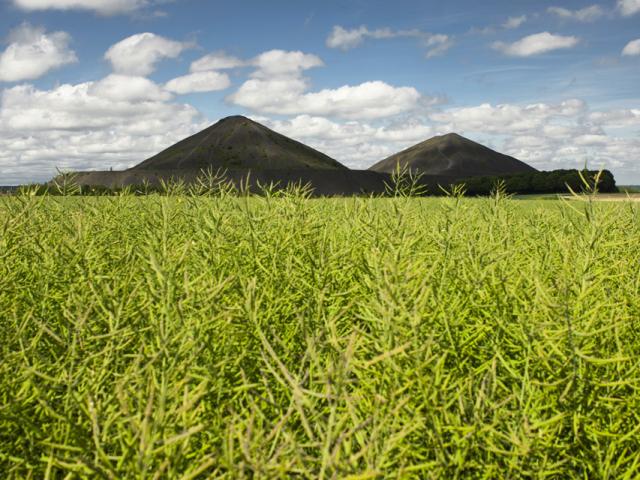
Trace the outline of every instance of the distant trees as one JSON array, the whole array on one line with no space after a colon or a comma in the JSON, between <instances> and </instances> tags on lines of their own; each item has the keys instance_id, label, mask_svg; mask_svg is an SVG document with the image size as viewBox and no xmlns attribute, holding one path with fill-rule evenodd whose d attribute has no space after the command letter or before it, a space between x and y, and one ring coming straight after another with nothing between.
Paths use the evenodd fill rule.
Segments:
<instances>
[{"instance_id":1,"label":"distant trees","mask_svg":"<svg viewBox=\"0 0 640 480\"><path fill-rule=\"evenodd\" d=\"M506 176L490 176L472 177L455 183L465 185L467 195L489 195L497 184L502 180L507 193L518 194L563 193L569 193L569 188L577 193L586 189L584 183L580 176L581 172L583 177L592 187L599 173L600 173L597 191L604 193L611 193L618 192L613 174L606 169L601 172L589 170L566 170L531 172L522 173Z\"/></svg>"}]
</instances>

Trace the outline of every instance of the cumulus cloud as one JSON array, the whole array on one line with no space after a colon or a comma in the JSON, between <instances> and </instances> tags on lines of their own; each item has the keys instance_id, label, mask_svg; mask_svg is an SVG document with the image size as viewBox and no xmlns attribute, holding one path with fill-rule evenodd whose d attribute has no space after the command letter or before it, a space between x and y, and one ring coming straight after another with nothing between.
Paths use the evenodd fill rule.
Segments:
<instances>
[{"instance_id":1,"label":"cumulus cloud","mask_svg":"<svg viewBox=\"0 0 640 480\"><path fill-rule=\"evenodd\" d=\"M277 79L251 79L244 83L230 98L233 103L258 112L285 115L309 114L314 115L370 119L387 117L414 109L422 97L414 87L395 87L381 81L366 82L355 86L346 85L336 89L326 89L316 92L305 93L308 84L300 78Z\"/></svg>"},{"instance_id":2,"label":"cumulus cloud","mask_svg":"<svg viewBox=\"0 0 640 480\"><path fill-rule=\"evenodd\" d=\"M354 121L350 121L339 123L326 118L307 115L301 115L289 120L280 120L272 121L267 119L268 123L283 134L303 139L313 138L326 140L330 139L343 140L354 143L359 143L364 141L407 142L413 143L425 140L434 132L432 127L412 119L395 124L375 126L370 123Z\"/></svg>"},{"instance_id":3,"label":"cumulus cloud","mask_svg":"<svg viewBox=\"0 0 640 480\"><path fill-rule=\"evenodd\" d=\"M302 114L339 117L352 119L359 118L367 119L387 117L414 109L423 98L413 87L395 87L381 81L366 82L355 86L346 85L335 89L326 89L316 92L308 92L309 82L303 75L304 71L325 65L319 57L301 52L290 52L279 50L271 50L260 55L249 62L257 68L237 91L227 99L233 103L260 113L288 115L298 115Z\"/></svg>"},{"instance_id":4,"label":"cumulus cloud","mask_svg":"<svg viewBox=\"0 0 640 480\"><path fill-rule=\"evenodd\" d=\"M389 28L384 28L371 30L364 26L352 29L346 29L341 26L334 26L332 31L326 41L326 45L330 48L334 48L346 51L359 46L368 38L375 39L387 39L404 37L409 38L418 38L427 50L426 57L431 58L443 54L453 46L453 40L450 36L441 34L433 34L415 29L409 30L393 30Z\"/></svg>"},{"instance_id":5,"label":"cumulus cloud","mask_svg":"<svg viewBox=\"0 0 640 480\"><path fill-rule=\"evenodd\" d=\"M579 38L572 36L564 36L552 34L548 32L543 32L525 37L520 40L510 44L502 42L494 42L492 48L510 56L525 57L536 55L559 49L567 49L575 47L579 42Z\"/></svg>"},{"instance_id":6,"label":"cumulus cloud","mask_svg":"<svg viewBox=\"0 0 640 480\"><path fill-rule=\"evenodd\" d=\"M3 173L3 182L46 181L54 175L56 167L78 170L93 169L126 168L143 160L183 138L201 129L206 125L197 110L191 106L168 102L169 96L149 80L142 78L124 78L110 76L100 81L75 84L64 84L50 90L41 90L29 85L21 85L3 90L0 100L0 169Z\"/></svg>"},{"instance_id":7,"label":"cumulus cloud","mask_svg":"<svg viewBox=\"0 0 640 480\"><path fill-rule=\"evenodd\" d=\"M128 102L143 101L163 101L171 99L171 94L166 91L152 81L144 77L129 76L113 74L97 82L91 84L88 93L93 97L106 99L117 102L120 101Z\"/></svg>"},{"instance_id":8,"label":"cumulus cloud","mask_svg":"<svg viewBox=\"0 0 640 480\"><path fill-rule=\"evenodd\" d=\"M636 14L640 12L640 0L618 0L617 6L620 13L624 16L631 16Z\"/></svg>"},{"instance_id":9,"label":"cumulus cloud","mask_svg":"<svg viewBox=\"0 0 640 480\"><path fill-rule=\"evenodd\" d=\"M634 138L597 134L578 134L567 138L557 139L541 136L516 136L508 138L503 144L504 152L527 162L540 169L548 170L563 168L582 168L586 163L589 168L597 169L602 168L613 169L620 184L632 178L638 178L640 171L637 165L627 160L631 158L636 158L640 152L640 141Z\"/></svg>"},{"instance_id":10,"label":"cumulus cloud","mask_svg":"<svg viewBox=\"0 0 640 480\"><path fill-rule=\"evenodd\" d=\"M316 92L309 92L309 81L303 75L305 71L324 66L324 62L318 56L298 51L270 50L248 60L237 59L220 52L203 57L192 64L191 70L199 74L207 74L206 78L221 89L229 87L228 76L221 77L215 70L225 68L235 68L239 66L253 66L255 69L237 91L227 98L230 102L249 109L255 112L285 115L298 115L302 114L332 116L344 118L378 118L390 116L413 109L422 98L415 88L407 87L397 88L380 81L367 82L354 86L346 85L336 89L326 89ZM167 89L176 93L186 93L191 90L185 84L196 79L205 79L204 75L191 74L166 84Z\"/></svg>"},{"instance_id":11,"label":"cumulus cloud","mask_svg":"<svg viewBox=\"0 0 640 480\"><path fill-rule=\"evenodd\" d=\"M615 109L613 110L593 112L588 115L588 119L591 124L598 125L604 127L613 128L640 127L640 109Z\"/></svg>"},{"instance_id":12,"label":"cumulus cloud","mask_svg":"<svg viewBox=\"0 0 640 480\"><path fill-rule=\"evenodd\" d=\"M165 86L166 90L178 94L182 94L217 91L227 89L231 84L229 77L226 74L213 71L206 71L193 73L170 80Z\"/></svg>"},{"instance_id":13,"label":"cumulus cloud","mask_svg":"<svg viewBox=\"0 0 640 480\"><path fill-rule=\"evenodd\" d=\"M258 55L250 63L258 68L251 76L258 78L268 78L286 76L296 76L306 70L313 68L325 66L323 62L318 56L311 54L306 54L300 51L271 50Z\"/></svg>"},{"instance_id":14,"label":"cumulus cloud","mask_svg":"<svg viewBox=\"0 0 640 480\"><path fill-rule=\"evenodd\" d=\"M138 75L143 76L148 75L154 71L157 63L164 58L176 58L184 50L192 47L192 44L174 41L148 32L138 34L128 37L109 48L105 55L105 59L110 61L116 73L131 75Z\"/></svg>"},{"instance_id":15,"label":"cumulus cloud","mask_svg":"<svg viewBox=\"0 0 640 480\"><path fill-rule=\"evenodd\" d=\"M628 43L624 48L622 52L622 55L627 56L635 56L640 55L640 39L636 39Z\"/></svg>"},{"instance_id":16,"label":"cumulus cloud","mask_svg":"<svg viewBox=\"0 0 640 480\"><path fill-rule=\"evenodd\" d=\"M28 11L45 10L71 10L76 9L93 11L103 15L110 15L133 12L151 3L147 0L13 0L13 3L20 8Z\"/></svg>"},{"instance_id":17,"label":"cumulus cloud","mask_svg":"<svg viewBox=\"0 0 640 480\"><path fill-rule=\"evenodd\" d=\"M431 119L437 122L447 124L449 129L465 131L469 130L495 134L514 133L530 133L535 130L539 130L550 123L554 119L565 117L575 117L584 113L587 105L580 99L571 99L557 104L550 104L540 103L523 106L511 104L492 105L487 103L472 107L456 108L440 112L436 112L431 115Z\"/></svg>"},{"instance_id":18,"label":"cumulus cloud","mask_svg":"<svg viewBox=\"0 0 640 480\"><path fill-rule=\"evenodd\" d=\"M506 22L501 26L506 29L515 29L519 27L526 22L527 18L526 14L521 16L515 17L509 17Z\"/></svg>"},{"instance_id":19,"label":"cumulus cloud","mask_svg":"<svg viewBox=\"0 0 640 480\"><path fill-rule=\"evenodd\" d=\"M21 85L2 91L2 108L0 112L0 121L4 131L27 132L42 130L70 130L100 128L106 128L120 125L123 129L131 131L142 131L146 128L168 120L175 116L175 120L189 120L196 116L197 112L193 107L168 103L152 99L154 95L132 94L116 96L98 82L87 82L78 84L63 84L51 90L40 90L30 85Z\"/></svg>"},{"instance_id":20,"label":"cumulus cloud","mask_svg":"<svg viewBox=\"0 0 640 480\"><path fill-rule=\"evenodd\" d=\"M68 47L72 37L66 32L55 32L47 33L44 28L36 27L26 23L9 33L9 46L0 54L0 81L7 82L14 82L39 78L49 71L71 63L77 62L76 54Z\"/></svg>"},{"instance_id":21,"label":"cumulus cloud","mask_svg":"<svg viewBox=\"0 0 640 480\"><path fill-rule=\"evenodd\" d=\"M236 57L229 55L222 51L218 51L204 56L192 63L189 71L192 73L217 70L232 69L242 67L248 65L245 61Z\"/></svg>"},{"instance_id":22,"label":"cumulus cloud","mask_svg":"<svg viewBox=\"0 0 640 480\"><path fill-rule=\"evenodd\" d=\"M379 38L390 38L390 30L381 30L370 32L368 28L362 26L358 28L348 30L340 26L334 26L332 31L326 41L326 45L330 48L334 48L341 49L345 51L361 45L366 37Z\"/></svg>"},{"instance_id":23,"label":"cumulus cloud","mask_svg":"<svg viewBox=\"0 0 640 480\"><path fill-rule=\"evenodd\" d=\"M297 51L269 50L249 60L244 60L229 56L221 52L205 56L192 64L191 69L197 73L210 73L212 80L216 69L253 66L255 69L237 91L227 98L230 102L249 109L255 112L286 115L299 115L303 114L333 116L343 118L381 118L408 111L416 107L419 102L427 103L440 101L434 98L424 98L412 87L394 87L382 81L367 82L354 86L346 85L336 89L326 89L316 92L309 92L309 80L302 75L308 70L324 66L322 59L315 55ZM176 93L183 93L176 89L176 85L170 82L165 88ZM437 48L438 40L434 39L433 48Z\"/></svg>"},{"instance_id":24,"label":"cumulus cloud","mask_svg":"<svg viewBox=\"0 0 640 480\"><path fill-rule=\"evenodd\" d=\"M228 55L221 51L209 54L193 62L190 67L191 73L206 72L252 66L256 68L251 76L256 78L291 77L296 77L306 70L324 66L323 62L318 56L298 51L287 51L275 49L263 53L251 59L247 60Z\"/></svg>"},{"instance_id":25,"label":"cumulus cloud","mask_svg":"<svg viewBox=\"0 0 640 480\"><path fill-rule=\"evenodd\" d=\"M605 12L603 8L596 4L577 10L572 10L561 7L551 7L546 10L550 13L564 19L582 22L592 22L604 16Z\"/></svg>"}]
</instances>

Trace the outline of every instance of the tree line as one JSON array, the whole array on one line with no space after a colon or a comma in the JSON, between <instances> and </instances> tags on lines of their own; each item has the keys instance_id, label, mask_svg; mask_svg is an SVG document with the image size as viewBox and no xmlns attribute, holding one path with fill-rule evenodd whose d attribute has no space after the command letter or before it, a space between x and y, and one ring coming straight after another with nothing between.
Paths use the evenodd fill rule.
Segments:
<instances>
[{"instance_id":1,"label":"tree line","mask_svg":"<svg viewBox=\"0 0 640 480\"><path fill-rule=\"evenodd\" d=\"M609 170L596 171L592 170L562 169L560 170L528 172L505 176L484 176L465 179L457 183L464 186L467 195L489 195L499 183L507 193L518 194L568 193L572 190L577 193L586 190L592 190L595 186L598 192L605 193L613 193L618 192L614 176Z\"/></svg>"}]
</instances>

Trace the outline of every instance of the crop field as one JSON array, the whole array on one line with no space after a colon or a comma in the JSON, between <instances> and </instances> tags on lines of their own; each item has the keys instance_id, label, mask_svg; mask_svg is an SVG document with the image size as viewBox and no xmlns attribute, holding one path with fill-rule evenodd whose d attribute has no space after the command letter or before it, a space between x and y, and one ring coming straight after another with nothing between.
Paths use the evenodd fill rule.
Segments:
<instances>
[{"instance_id":1,"label":"crop field","mask_svg":"<svg viewBox=\"0 0 640 480\"><path fill-rule=\"evenodd\" d=\"M633 479L640 477L640 203L480 198L307 199L296 195L220 198L153 195L142 197L0 197L0 478L43 479L102 478L106 479L303 478L315 479L466 478Z\"/></svg>"}]
</instances>

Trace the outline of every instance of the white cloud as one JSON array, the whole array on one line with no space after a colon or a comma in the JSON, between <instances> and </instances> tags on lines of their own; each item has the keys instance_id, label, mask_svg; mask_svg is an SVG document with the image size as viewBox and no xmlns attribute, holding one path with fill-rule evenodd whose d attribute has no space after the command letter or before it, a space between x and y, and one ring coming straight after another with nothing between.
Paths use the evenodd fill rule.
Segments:
<instances>
[{"instance_id":1,"label":"white cloud","mask_svg":"<svg viewBox=\"0 0 640 480\"><path fill-rule=\"evenodd\" d=\"M300 97L298 111L332 116L333 115L346 118L378 118L390 116L414 109L421 96L414 87L394 87L380 81L373 81L354 86L345 86L335 89L325 89L318 92L308 93Z\"/></svg>"},{"instance_id":2,"label":"white cloud","mask_svg":"<svg viewBox=\"0 0 640 480\"><path fill-rule=\"evenodd\" d=\"M569 20L573 20L581 22L592 22L604 16L605 12L603 8L596 4L577 10L572 10L561 7L551 7L547 9L548 12L561 18Z\"/></svg>"},{"instance_id":3,"label":"white cloud","mask_svg":"<svg viewBox=\"0 0 640 480\"><path fill-rule=\"evenodd\" d=\"M367 82L354 86L345 86L335 89L325 89L317 92L305 93L308 84L301 78L268 79L251 79L244 83L229 99L234 103L258 112L285 115L307 114L312 115L332 116L350 119L360 118L365 119L381 118L391 116L414 109L422 97L413 87L394 87L382 81Z\"/></svg>"},{"instance_id":4,"label":"white cloud","mask_svg":"<svg viewBox=\"0 0 640 480\"><path fill-rule=\"evenodd\" d=\"M245 66L248 63L236 57L228 55L224 51L219 51L207 55L195 61L191 64L190 71L192 73L216 70L232 69Z\"/></svg>"},{"instance_id":5,"label":"white cloud","mask_svg":"<svg viewBox=\"0 0 640 480\"><path fill-rule=\"evenodd\" d=\"M67 32L58 32L46 33L44 28L35 27L25 23L10 33L8 47L0 55L0 81L9 82L37 79L49 71L71 63L78 62L75 53L69 48L70 36Z\"/></svg>"},{"instance_id":6,"label":"white cloud","mask_svg":"<svg viewBox=\"0 0 640 480\"><path fill-rule=\"evenodd\" d=\"M369 123L350 121L340 123L332 121L326 118L307 115L299 115L290 120L267 121L272 126L283 134L303 139L313 138L326 140L330 139L343 140L350 142L375 141L411 142L413 143L425 140L433 133L433 128L422 123L410 120L395 125L375 126Z\"/></svg>"},{"instance_id":7,"label":"white cloud","mask_svg":"<svg viewBox=\"0 0 640 480\"><path fill-rule=\"evenodd\" d=\"M197 114L196 110L189 106L166 103L141 94L116 95L99 82L87 82L78 84L63 84L51 90L40 90L30 85L21 85L2 91L2 108L0 112L0 121L3 128L14 131L55 130L69 130L103 128L119 124L128 129L137 129L140 125L138 121L145 123L169 119L173 114L184 119L187 112L189 119Z\"/></svg>"},{"instance_id":8,"label":"white cloud","mask_svg":"<svg viewBox=\"0 0 640 480\"><path fill-rule=\"evenodd\" d=\"M163 101L171 99L171 94L164 90L152 81L144 77L129 76L113 74L97 82L92 83L88 91L91 96L116 101L132 102L139 101Z\"/></svg>"},{"instance_id":9,"label":"white cloud","mask_svg":"<svg viewBox=\"0 0 640 480\"><path fill-rule=\"evenodd\" d=\"M276 78L292 80L300 79L302 73L310 69L325 66L318 56L298 51L287 51L275 49L263 53L250 60L245 60L230 56L223 52L215 52L205 56L193 62L190 68L191 73L210 73L220 70L251 66L256 68L251 74L252 78L276 80Z\"/></svg>"},{"instance_id":10,"label":"white cloud","mask_svg":"<svg viewBox=\"0 0 640 480\"><path fill-rule=\"evenodd\" d=\"M427 47L426 58L432 58L443 54L450 49L453 45L453 40L449 36L441 34L436 34L424 38L424 43Z\"/></svg>"},{"instance_id":11,"label":"white cloud","mask_svg":"<svg viewBox=\"0 0 640 480\"><path fill-rule=\"evenodd\" d=\"M307 88L307 82L302 78L292 77L294 78L277 78L269 80L249 79L233 94L228 98L231 102L248 108L255 111L266 113L277 113L282 110L286 113L296 114L295 110L298 99L302 96Z\"/></svg>"},{"instance_id":12,"label":"white cloud","mask_svg":"<svg viewBox=\"0 0 640 480\"><path fill-rule=\"evenodd\" d=\"M640 109L617 109L613 110L593 112L588 115L588 119L590 123L603 127L610 128L640 127Z\"/></svg>"},{"instance_id":13,"label":"white cloud","mask_svg":"<svg viewBox=\"0 0 640 480\"><path fill-rule=\"evenodd\" d=\"M149 0L13 0L14 4L22 9L30 11L43 10L69 10L76 9L93 11L103 15L111 15L123 13L129 13L139 9L149 4Z\"/></svg>"},{"instance_id":14,"label":"white cloud","mask_svg":"<svg viewBox=\"0 0 640 480\"><path fill-rule=\"evenodd\" d=\"M54 175L56 167L78 170L93 169L126 168L143 160L183 138L205 127L197 110L191 106L167 102L168 95L147 79L128 79L110 76L100 81L61 85L51 90L40 90L26 84L3 90L0 102L0 169L3 173L3 182L46 181ZM127 90L118 92L118 85Z\"/></svg>"},{"instance_id":15,"label":"white cloud","mask_svg":"<svg viewBox=\"0 0 640 480\"><path fill-rule=\"evenodd\" d=\"M618 183L625 183L629 181L637 181L640 175L640 167L628 159L635 158L640 154L640 142L634 138L597 134L575 134L562 139L552 139L542 136L517 136L509 138L503 143L504 152L529 163L538 168L546 170L565 168L582 168L585 164L592 169L606 168L614 171Z\"/></svg>"},{"instance_id":16,"label":"white cloud","mask_svg":"<svg viewBox=\"0 0 640 480\"><path fill-rule=\"evenodd\" d=\"M640 10L640 0L618 0L617 6L619 10L623 16L631 16L637 14Z\"/></svg>"},{"instance_id":17,"label":"white cloud","mask_svg":"<svg viewBox=\"0 0 640 480\"><path fill-rule=\"evenodd\" d=\"M248 63L257 68L233 95L228 96L228 100L237 105L262 113L286 115L311 115L337 117L349 119L367 119L388 117L415 109L421 101L426 105L435 103L437 99L423 97L413 87L395 87L381 81L372 81L353 86L347 85L334 89L326 89L315 92L309 92L309 82L302 74L306 70L324 65L319 57L301 52L290 52L279 50L271 50L256 57Z\"/></svg>"},{"instance_id":18,"label":"white cloud","mask_svg":"<svg viewBox=\"0 0 640 480\"><path fill-rule=\"evenodd\" d=\"M628 43L624 48L622 52L622 55L627 56L635 56L640 55L640 39L636 39Z\"/></svg>"},{"instance_id":19,"label":"white cloud","mask_svg":"<svg viewBox=\"0 0 640 480\"><path fill-rule=\"evenodd\" d=\"M223 90L229 87L231 83L227 74L211 71L193 73L170 80L164 87L169 91L178 94L184 94L200 92L207 92Z\"/></svg>"},{"instance_id":20,"label":"white cloud","mask_svg":"<svg viewBox=\"0 0 640 480\"><path fill-rule=\"evenodd\" d=\"M419 39L427 49L426 57L431 58L440 55L444 53L453 46L453 40L450 36L441 34L433 34L415 29L409 30L393 30L389 28L384 28L371 30L364 26L352 29L346 29L341 26L334 26L332 31L326 41L326 45L330 48L340 49L346 51L359 46L363 43L366 38L379 39L387 39L405 37Z\"/></svg>"},{"instance_id":21,"label":"white cloud","mask_svg":"<svg viewBox=\"0 0 640 480\"><path fill-rule=\"evenodd\" d=\"M105 55L105 59L109 60L117 73L132 75L140 75L144 76L153 72L157 63L164 58L175 58L184 50L193 46L188 43L178 42L150 33L142 33L128 37L109 48Z\"/></svg>"},{"instance_id":22,"label":"white cloud","mask_svg":"<svg viewBox=\"0 0 640 480\"><path fill-rule=\"evenodd\" d=\"M345 50L345 51L356 47L363 43L366 36L371 36L371 32L367 28L363 26L354 29L348 30L340 26L334 26L332 31L326 41L326 45L330 48L335 48Z\"/></svg>"},{"instance_id":23,"label":"white cloud","mask_svg":"<svg viewBox=\"0 0 640 480\"><path fill-rule=\"evenodd\" d=\"M526 57L536 55L559 49L566 49L575 47L579 42L579 38L572 36L567 36L555 35L548 32L543 32L525 37L520 40L510 44L502 42L496 42L491 46L495 49L509 56Z\"/></svg>"},{"instance_id":24,"label":"white cloud","mask_svg":"<svg viewBox=\"0 0 640 480\"><path fill-rule=\"evenodd\" d=\"M495 134L521 134L539 131L546 126L550 126L553 119L575 117L584 114L586 107L585 103L578 99L572 99L556 104L548 104L540 103L523 106L511 104L492 105L487 103L472 107L456 108L434 113L429 117L434 121L447 124L449 129L464 131L477 131Z\"/></svg>"},{"instance_id":25,"label":"white cloud","mask_svg":"<svg viewBox=\"0 0 640 480\"><path fill-rule=\"evenodd\" d=\"M501 26L506 29L515 29L519 27L526 22L527 18L526 14L521 16L515 17L509 17L506 22Z\"/></svg>"},{"instance_id":26,"label":"white cloud","mask_svg":"<svg viewBox=\"0 0 640 480\"><path fill-rule=\"evenodd\" d=\"M258 78L268 78L284 76L296 76L309 69L324 66L324 64L318 56L297 51L270 50L259 55L253 59L250 63L258 68L251 76Z\"/></svg>"}]
</instances>

